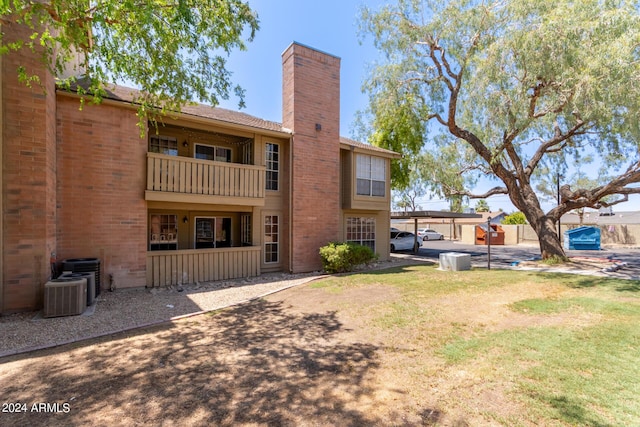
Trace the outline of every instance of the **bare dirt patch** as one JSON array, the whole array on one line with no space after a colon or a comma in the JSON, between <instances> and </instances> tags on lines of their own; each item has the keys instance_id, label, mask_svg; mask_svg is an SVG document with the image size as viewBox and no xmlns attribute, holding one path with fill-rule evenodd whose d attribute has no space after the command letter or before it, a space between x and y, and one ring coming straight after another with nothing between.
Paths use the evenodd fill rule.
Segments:
<instances>
[{"instance_id":1,"label":"bare dirt patch","mask_svg":"<svg viewBox=\"0 0 640 427\"><path fill-rule=\"evenodd\" d=\"M462 293L434 298L421 316L422 324L390 329L375 322L381 310L388 310L404 297L397 289L381 285L358 286L336 291L307 285L287 290L254 302L209 314L51 349L0 359L1 402L25 403L27 410L0 414L0 425L58 426L63 425L181 425L300 425L500 425L495 419L514 420L524 410L510 393L515 385L509 380L495 380L490 371L496 368L482 362L468 368L448 364L433 351L442 345L442 335L450 335L452 326L462 336L480 328L490 331L521 327L537 322L589 324L590 319L528 315L509 310L509 304L522 299L551 297L565 291L552 284L531 288L525 284L469 294ZM40 402L63 405L58 412L32 412L32 405Z\"/></svg>"}]
</instances>

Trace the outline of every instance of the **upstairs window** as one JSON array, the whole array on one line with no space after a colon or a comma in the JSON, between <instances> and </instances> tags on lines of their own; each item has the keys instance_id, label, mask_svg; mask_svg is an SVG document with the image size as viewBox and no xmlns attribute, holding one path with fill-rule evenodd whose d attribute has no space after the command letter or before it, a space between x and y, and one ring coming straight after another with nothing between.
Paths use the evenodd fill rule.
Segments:
<instances>
[{"instance_id":1,"label":"upstairs window","mask_svg":"<svg viewBox=\"0 0 640 427\"><path fill-rule=\"evenodd\" d=\"M266 190L272 190L277 191L279 188L279 145L274 143L266 143Z\"/></svg>"},{"instance_id":2,"label":"upstairs window","mask_svg":"<svg viewBox=\"0 0 640 427\"><path fill-rule=\"evenodd\" d=\"M176 156L178 155L178 151L177 138L159 135L151 135L149 143L149 151L153 153L157 153L162 154Z\"/></svg>"},{"instance_id":3,"label":"upstairs window","mask_svg":"<svg viewBox=\"0 0 640 427\"><path fill-rule=\"evenodd\" d=\"M384 159L367 155L358 154L356 161L357 195L380 197L385 197L386 175L386 163Z\"/></svg>"}]
</instances>

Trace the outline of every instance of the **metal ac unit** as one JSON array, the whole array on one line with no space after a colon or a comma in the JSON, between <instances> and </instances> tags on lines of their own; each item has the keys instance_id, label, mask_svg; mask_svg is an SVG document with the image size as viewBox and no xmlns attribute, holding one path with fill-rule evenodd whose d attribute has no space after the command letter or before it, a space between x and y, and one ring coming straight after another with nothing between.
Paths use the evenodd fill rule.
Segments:
<instances>
[{"instance_id":1,"label":"metal ac unit","mask_svg":"<svg viewBox=\"0 0 640 427\"><path fill-rule=\"evenodd\" d=\"M53 279L45 284L44 303L44 317L52 317L76 315L82 314L86 308L87 296L87 282L86 278L62 278L58 279Z\"/></svg>"}]
</instances>

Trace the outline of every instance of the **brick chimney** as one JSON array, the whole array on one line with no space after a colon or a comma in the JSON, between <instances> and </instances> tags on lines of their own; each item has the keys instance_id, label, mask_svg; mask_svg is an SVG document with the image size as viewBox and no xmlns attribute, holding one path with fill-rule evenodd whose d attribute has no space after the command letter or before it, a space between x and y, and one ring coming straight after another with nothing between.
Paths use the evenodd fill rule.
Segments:
<instances>
[{"instance_id":1,"label":"brick chimney","mask_svg":"<svg viewBox=\"0 0 640 427\"><path fill-rule=\"evenodd\" d=\"M319 270L322 266L318 251L320 247L339 238L340 210L340 185L339 181L340 163L340 58L294 42L282 53L283 77L283 126L293 131L291 169L291 253L290 270L295 273Z\"/></svg>"},{"instance_id":2,"label":"brick chimney","mask_svg":"<svg viewBox=\"0 0 640 427\"><path fill-rule=\"evenodd\" d=\"M3 55L0 61L0 164L2 168L0 174L0 281L0 312L4 313L37 309L41 307L44 285L50 273L50 256L56 249L56 108L55 80L41 61L41 56L24 47L19 51ZM6 44L21 38L28 39L31 33L27 26L8 24L4 35ZM17 68L24 65L27 73L39 75L41 86L35 82L31 89L18 81Z\"/></svg>"}]
</instances>

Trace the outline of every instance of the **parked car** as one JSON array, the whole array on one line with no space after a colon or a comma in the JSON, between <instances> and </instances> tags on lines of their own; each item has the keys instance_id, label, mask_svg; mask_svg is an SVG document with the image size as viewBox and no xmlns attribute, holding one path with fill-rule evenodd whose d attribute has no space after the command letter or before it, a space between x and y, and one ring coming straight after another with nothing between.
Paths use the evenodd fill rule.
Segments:
<instances>
[{"instance_id":1,"label":"parked car","mask_svg":"<svg viewBox=\"0 0 640 427\"><path fill-rule=\"evenodd\" d=\"M390 230L392 232L399 232L400 230L394 227L391 227Z\"/></svg>"},{"instance_id":2,"label":"parked car","mask_svg":"<svg viewBox=\"0 0 640 427\"><path fill-rule=\"evenodd\" d=\"M390 237L390 248L391 252L403 250L413 250L417 251L422 244L421 238L416 239L415 234L409 232L399 231L392 231Z\"/></svg>"},{"instance_id":3,"label":"parked car","mask_svg":"<svg viewBox=\"0 0 640 427\"><path fill-rule=\"evenodd\" d=\"M422 238L422 240L426 241L429 240L443 240L444 238L443 234L439 233L432 229L426 228L422 228L418 230L418 236Z\"/></svg>"}]
</instances>

